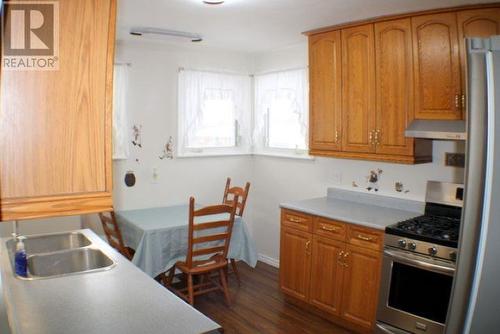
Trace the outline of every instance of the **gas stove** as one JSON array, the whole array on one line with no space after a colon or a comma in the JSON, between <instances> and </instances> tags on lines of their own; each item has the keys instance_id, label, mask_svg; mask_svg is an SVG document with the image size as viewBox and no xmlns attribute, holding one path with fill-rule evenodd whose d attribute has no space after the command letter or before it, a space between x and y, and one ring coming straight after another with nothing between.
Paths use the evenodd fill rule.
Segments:
<instances>
[{"instance_id":1,"label":"gas stove","mask_svg":"<svg viewBox=\"0 0 500 334\"><path fill-rule=\"evenodd\" d=\"M419 253L452 261L456 261L456 249L458 245L461 213L463 201L463 185L457 184L429 181L427 187L425 214L423 215L399 222L393 225L386 227L386 234L385 245L389 247L393 247L412 252Z\"/></svg>"}]
</instances>

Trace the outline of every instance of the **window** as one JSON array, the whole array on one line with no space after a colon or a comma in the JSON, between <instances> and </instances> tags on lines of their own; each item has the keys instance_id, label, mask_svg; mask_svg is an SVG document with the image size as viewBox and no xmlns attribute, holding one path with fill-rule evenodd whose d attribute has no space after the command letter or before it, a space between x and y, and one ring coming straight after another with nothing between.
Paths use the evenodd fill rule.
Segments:
<instances>
[{"instance_id":1,"label":"window","mask_svg":"<svg viewBox=\"0 0 500 334\"><path fill-rule=\"evenodd\" d=\"M255 108L254 143L256 152L280 152L286 154L306 154L308 147L308 104L307 73L306 69L283 71L262 75L256 75L255 80Z\"/></svg>"},{"instance_id":2,"label":"window","mask_svg":"<svg viewBox=\"0 0 500 334\"><path fill-rule=\"evenodd\" d=\"M240 75L226 74L202 71L180 70L179 78L179 155L201 155L241 153L247 153L250 147L249 142L251 111L250 95L251 91L251 81L249 75Z\"/></svg>"},{"instance_id":3,"label":"window","mask_svg":"<svg viewBox=\"0 0 500 334\"><path fill-rule=\"evenodd\" d=\"M114 67L114 79L113 110L113 159L127 159L129 155L129 136L130 130L128 122L128 117L126 108L127 104L126 102L128 79L128 65L124 64L116 64Z\"/></svg>"}]
</instances>

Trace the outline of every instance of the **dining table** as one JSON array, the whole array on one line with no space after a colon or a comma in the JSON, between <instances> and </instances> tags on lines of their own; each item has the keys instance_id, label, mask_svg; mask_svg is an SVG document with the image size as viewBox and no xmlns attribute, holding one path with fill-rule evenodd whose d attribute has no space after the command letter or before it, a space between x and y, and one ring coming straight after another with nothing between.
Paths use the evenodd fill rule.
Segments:
<instances>
[{"instance_id":1,"label":"dining table","mask_svg":"<svg viewBox=\"0 0 500 334\"><path fill-rule=\"evenodd\" d=\"M116 217L125 245L135 250L132 262L151 277L156 277L169 269L178 261L185 261L187 253L188 241L189 206L185 205L178 205L130 210L116 211ZM255 244L242 217L236 216L234 221L227 258L241 260L255 268L257 261L257 253ZM220 214L196 218L195 223L220 220L226 218L228 214ZM197 208L202 207L197 204Z\"/></svg>"}]
</instances>

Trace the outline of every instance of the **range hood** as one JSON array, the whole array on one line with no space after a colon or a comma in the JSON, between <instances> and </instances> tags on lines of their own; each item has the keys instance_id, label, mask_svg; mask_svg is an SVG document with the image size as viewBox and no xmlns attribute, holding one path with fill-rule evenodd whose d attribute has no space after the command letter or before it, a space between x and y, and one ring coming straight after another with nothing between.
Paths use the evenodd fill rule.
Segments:
<instances>
[{"instance_id":1,"label":"range hood","mask_svg":"<svg viewBox=\"0 0 500 334\"><path fill-rule=\"evenodd\" d=\"M456 140L466 140L466 128L465 121L461 120L414 120L408 127L405 132L406 137L422 138L429 139Z\"/></svg>"}]
</instances>

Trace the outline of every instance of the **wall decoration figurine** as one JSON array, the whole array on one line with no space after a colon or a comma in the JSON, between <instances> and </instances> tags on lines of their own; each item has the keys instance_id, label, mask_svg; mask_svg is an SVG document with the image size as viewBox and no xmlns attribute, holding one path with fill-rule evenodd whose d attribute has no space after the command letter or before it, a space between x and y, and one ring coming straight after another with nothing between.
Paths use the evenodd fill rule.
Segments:
<instances>
[{"instance_id":1,"label":"wall decoration figurine","mask_svg":"<svg viewBox=\"0 0 500 334\"><path fill-rule=\"evenodd\" d=\"M160 160L167 159L173 159L173 148L174 150L173 143L173 138L174 137L170 136L168 141L165 145L161 155L159 157Z\"/></svg>"},{"instance_id":2,"label":"wall decoration figurine","mask_svg":"<svg viewBox=\"0 0 500 334\"><path fill-rule=\"evenodd\" d=\"M380 177L383 172L383 170L379 169L375 170L371 170L369 176L367 176L368 186L366 189L369 191L373 190L376 192L378 192L379 188L378 182L380 179Z\"/></svg>"},{"instance_id":3,"label":"wall decoration figurine","mask_svg":"<svg viewBox=\"0 0 500 334\"><path fill-rule=\"evenodd\" d=\"M405 194L409 193L410 191L409 189L405 189L404 184L401 182L395 182L395 190L398 192L403 192Z\"/></svg>"},{"instance_id":4,"label":"wall decoration figurine","mask_svg":"<svg viewBox=\"0 0 500 334\"><path fill-rule=\"evenodd\" d=\"M142 129L142 125L134 125L132 129L133 131L133 137L132 144L141 148L142 148L142 134L141 136Z\"/></svg>"}]
</instances>

